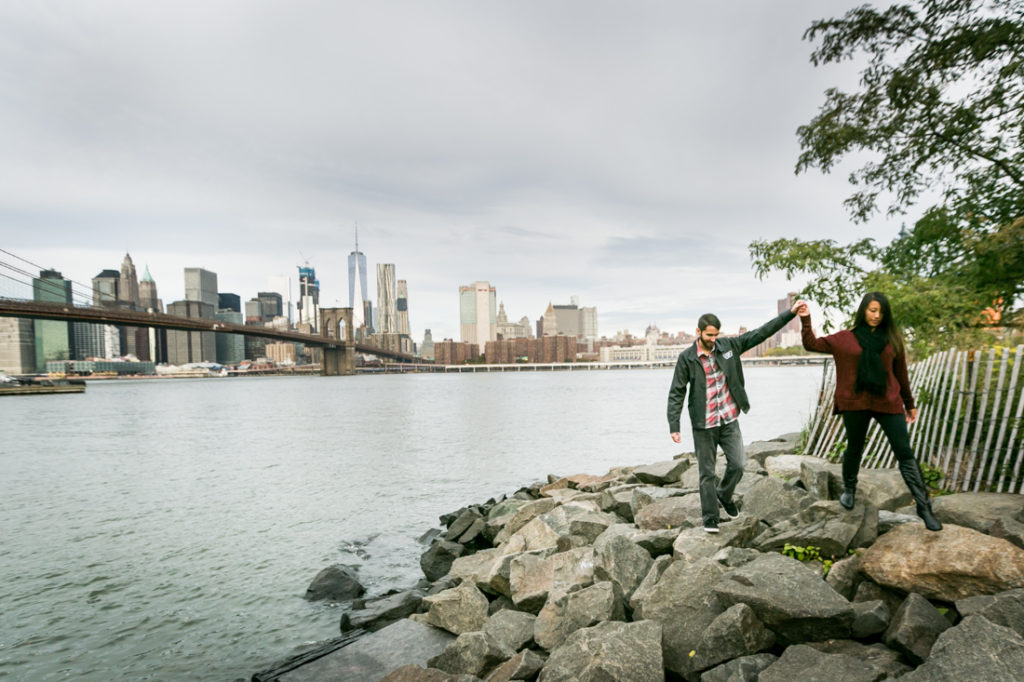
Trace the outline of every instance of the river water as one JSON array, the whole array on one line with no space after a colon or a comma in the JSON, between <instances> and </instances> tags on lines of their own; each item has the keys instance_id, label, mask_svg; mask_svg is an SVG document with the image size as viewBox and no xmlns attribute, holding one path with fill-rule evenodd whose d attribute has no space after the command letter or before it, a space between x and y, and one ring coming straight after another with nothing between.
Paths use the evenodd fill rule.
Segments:
<instances>
[{"instance_id":1,"label":"river water","mask_svg":"<svg viewBox=\"0 0 1024 682\"><path fill-rule=\"evenodd\" d=\"M321 568L339 562L357 565L371 596L419 579L418 556L426 549L416 541L442 514L516 489L549 474L604 473L611 467L662 461L691 448L685 415L682 447L668 439L665 404L671 369L626 371L258 378L90 382L85 394L1 398L0 412L0 678L15 680L166 680L243 678L317 641L339 635L340 606L304 601L305 587ZM821 367L746 368L752 411L740 419L745 443L802 429L820 384Z\"/></svg>"}]
</instances>

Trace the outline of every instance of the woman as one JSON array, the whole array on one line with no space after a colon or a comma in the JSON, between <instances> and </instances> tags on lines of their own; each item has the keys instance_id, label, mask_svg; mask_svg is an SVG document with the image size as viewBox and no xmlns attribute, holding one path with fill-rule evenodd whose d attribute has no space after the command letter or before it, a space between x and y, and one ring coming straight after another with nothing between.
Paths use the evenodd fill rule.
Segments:
<instances>
[{"instance_id":1,"label":"woman","mask_svg":"<svg viewBox=\"0 0 1024 682\"><path fill-rule=\"evenodd\" d=\"M854 507L857 479L867 431L872 418L878 422L895 454L903 478L915 500L917 513L929 530L938 531L943 527L932 513L928 492L909 441L907 425L917 420L917 413L909 383L904 345L886 296L878 291L865 294L856 313L853 329L843 331L818 339L811 328L809 308L805 302L796 310L801 319L803 347L807 350L832 354L836 364L836 386L833 412L842 416L847 436L847 447L843 457L842 471L844 489L839 503L848 510Z\"/></svg>"}]
</instances>

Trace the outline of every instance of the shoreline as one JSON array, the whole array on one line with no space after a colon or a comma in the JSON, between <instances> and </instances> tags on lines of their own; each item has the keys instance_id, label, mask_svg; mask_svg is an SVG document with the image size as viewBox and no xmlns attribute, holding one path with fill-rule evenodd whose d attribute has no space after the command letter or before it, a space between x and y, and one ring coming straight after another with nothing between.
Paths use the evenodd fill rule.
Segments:
<instances>
[{"instance_id":1,"label":"shoreline","mask_svg":"<svg viewBox=\"0 0 1024 682\"><path fill-rule=\"evenodd\" d=\"M868 658L887 672L944 669L956 662L927 657L938 637L967 638L979 625L975 615L989 608L997 642L1024 636L999 623L993 607L975 608L970 600L991 599L1024 616L1024 496L989 493L963 493L934 498L935 512L948 528L931 534L908 509L909 494L895 470L863 470L858 505L848 513L836 501L842 484L839 466L817 458L795 454L798 433L747 445L747 467L737 492L740 517L722 522L720 535L706 535L701 527L694 460L690 454L645 466L614 468L602 476L577 474L534 483L498 500L469 505L439 518L443 526L423 535L432 543L419 562L426 577L409 589L365 599L348 598L338 637L252 676L253 682L313 682L330 679L476 679L567 679L598 672L614 679L665 679L665 674L688 679L726 679L717 673L754 667L780 674L798 657L805 671L830 657L841 656L862 667ZM969 543L978 565L1010 562L1004 577L974 575L978 567L940 561L933 555L955 556L955 544ZM647 651L647 662L632 660L627 649L597 660L584 652L595 646L614 647L615 642L630 642L629 651ZM931 634L926 647L910 642L906 632L923 627ZM917 568L902 575L892 567L909 559Z\"/></svg>"}]
</instances>

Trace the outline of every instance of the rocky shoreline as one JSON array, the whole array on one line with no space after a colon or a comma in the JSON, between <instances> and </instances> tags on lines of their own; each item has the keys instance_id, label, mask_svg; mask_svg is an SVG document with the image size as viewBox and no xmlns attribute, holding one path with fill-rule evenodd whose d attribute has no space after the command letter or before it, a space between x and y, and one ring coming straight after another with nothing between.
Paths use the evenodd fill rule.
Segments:
<instances>
[{"instance_id":1,"label":"rocky shoreline","mask_svg":"<svg viewBox=\"0 0 1024 682\"><path fill-rule=\"evenodd\" d=\"M424 536L431 544L420 560L425 579L413 589L364 600L355 575L341 565L324 570L310 587L309 597L353 602L341 621L342 638L253 677L253 682L314 682L331 679L404 681L613 680L866 680L1018 680L1024 667L1024 494L964 493L934 497L933 509L946 528L930 533L914 514L910 495L896 470L863 470L855 509L846 512L837 502L841 487L839 466L818 458L796 455L797 433L747 445L747 470L736 492L741 514L720 524L720 534L706 534L701 527L696 465L692 453L646 466L617 468L602 476L578 474L535 483L506 498L464 508L440 518L445 528Z\"/></svg>"}]
</instances>

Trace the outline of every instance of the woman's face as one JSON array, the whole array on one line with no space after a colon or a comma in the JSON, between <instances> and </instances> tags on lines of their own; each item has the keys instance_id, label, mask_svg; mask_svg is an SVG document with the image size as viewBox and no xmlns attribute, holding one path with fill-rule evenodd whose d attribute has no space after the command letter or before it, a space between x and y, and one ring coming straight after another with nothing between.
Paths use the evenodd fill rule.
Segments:
<instances>
[{"instance_id":1,"label":"woman's face","mask_svg":"<svg viewBox=\"0 0 1024 682\"><path fill-rule=\"evenodd\" d=\"M871 301L868 305L865 311L865 317L868 325L873 328L877 327L882 321L883 317L881 305L878 301Z\"/></svg>"}]
</instances>

